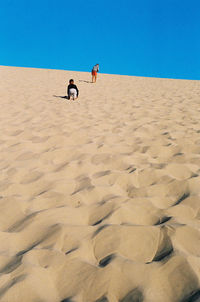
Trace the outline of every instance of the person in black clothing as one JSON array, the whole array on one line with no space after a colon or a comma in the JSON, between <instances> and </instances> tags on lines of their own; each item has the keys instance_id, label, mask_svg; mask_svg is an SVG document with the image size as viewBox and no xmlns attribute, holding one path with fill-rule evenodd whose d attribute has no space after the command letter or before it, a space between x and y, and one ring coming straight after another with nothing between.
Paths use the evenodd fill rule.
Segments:
<instances>
[{"instance_id":1,"label":"person in black clothing","mask_svg":"<svg viewBox=\"0 0 200 302\"><path fill-rule=\"evenodd\" d=\"M69 81L68 89L67 87L67 92L68 96L66 97L70 100L72 99L74 100L78 98L79 92L78 88L77 87L74 83L74 81L75 80L71 79Z\"/></svg>"}]
</instances>

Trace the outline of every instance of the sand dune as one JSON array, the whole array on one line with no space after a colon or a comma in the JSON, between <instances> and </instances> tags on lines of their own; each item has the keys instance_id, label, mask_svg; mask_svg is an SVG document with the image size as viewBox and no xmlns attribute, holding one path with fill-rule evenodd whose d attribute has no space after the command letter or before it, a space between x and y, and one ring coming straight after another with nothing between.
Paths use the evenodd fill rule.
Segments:
<instances>
[{"instance_id":1,"label":"sand dune","mask_svg":"<svg viewBox=\"0 0 200 302\"><path fill-rule=\"evenodd\" d=\"M0 67L1 84L0 91L1 110L0 115L0 257L0 301L5 302L187 302L200 301L200 101L200 81L194 81L148 78L99 74L97 84L90 84L90 73L7 67ZM66 84L72 77L80 90L80 98L76 101L69 101L63 98L66 94Z\"/></svg>"}]
</instances>

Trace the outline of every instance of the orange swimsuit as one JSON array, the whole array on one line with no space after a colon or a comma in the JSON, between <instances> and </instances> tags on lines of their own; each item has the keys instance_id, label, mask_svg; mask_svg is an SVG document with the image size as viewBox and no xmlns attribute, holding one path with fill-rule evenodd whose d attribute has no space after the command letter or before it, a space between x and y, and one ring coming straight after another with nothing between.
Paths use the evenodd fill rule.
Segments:
<instances>
[{"instance_id":1,"label":"orange swimsuit","mask_svg":"<svg viewBox=\"0 0 200 302\"><path fill-rule=\"evenodd\" d=\"M93 70L92 71L92 75L97 76L97 71Z\"/></svg>"}]
</instances>

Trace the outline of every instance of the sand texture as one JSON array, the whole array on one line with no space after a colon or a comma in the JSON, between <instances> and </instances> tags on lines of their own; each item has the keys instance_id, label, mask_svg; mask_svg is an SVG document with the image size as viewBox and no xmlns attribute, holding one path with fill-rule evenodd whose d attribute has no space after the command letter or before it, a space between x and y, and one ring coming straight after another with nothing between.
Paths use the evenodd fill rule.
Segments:
<instances>
[{"instance_id":1,"label":"sand texture","mask_svg":"<svg viewBox=\"0 0 200 302\"><path fill-rule=\"evenodd\" d=\"M90 84L91 78L90 73L7 67L0 67L0 170L0 302L195 302L200 301L200 81L176 80L98 74L97 84ZM80 91L79 101L69 101L63 97L66 93L66 85L70 77L74 79Z\"/></svg>"}]
</instances>

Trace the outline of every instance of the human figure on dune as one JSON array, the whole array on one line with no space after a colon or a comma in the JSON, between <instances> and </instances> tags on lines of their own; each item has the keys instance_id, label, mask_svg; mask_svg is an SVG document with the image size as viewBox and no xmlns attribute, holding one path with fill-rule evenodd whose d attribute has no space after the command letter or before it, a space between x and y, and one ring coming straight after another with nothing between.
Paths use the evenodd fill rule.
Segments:
<instances>
[{"instance_id":1,"label":"human figure on dune","mask_svg":"<svg viewBox=\"0 0 200 302\"><path fill-rule=\"evenodd\" d=\"M75 80L71 79L70 78L69 83L67 90L67 94L68 94L67 98L70 100L72 99L73 100L77 99L79 94L79 91L77 87L74 83L74 81Z\"/></svg>"},{"instance_id":2,"label":"human figure on dune","mask_svg":"<svg viewBox=\"0 0 200 302\"><path fill-rule=\"evenodd\" d=\"M99 72L99 64L97 64L93 67L92 72L92 83L95 83L97 78L97 72Z\"/></svg>"}]
</instances>

